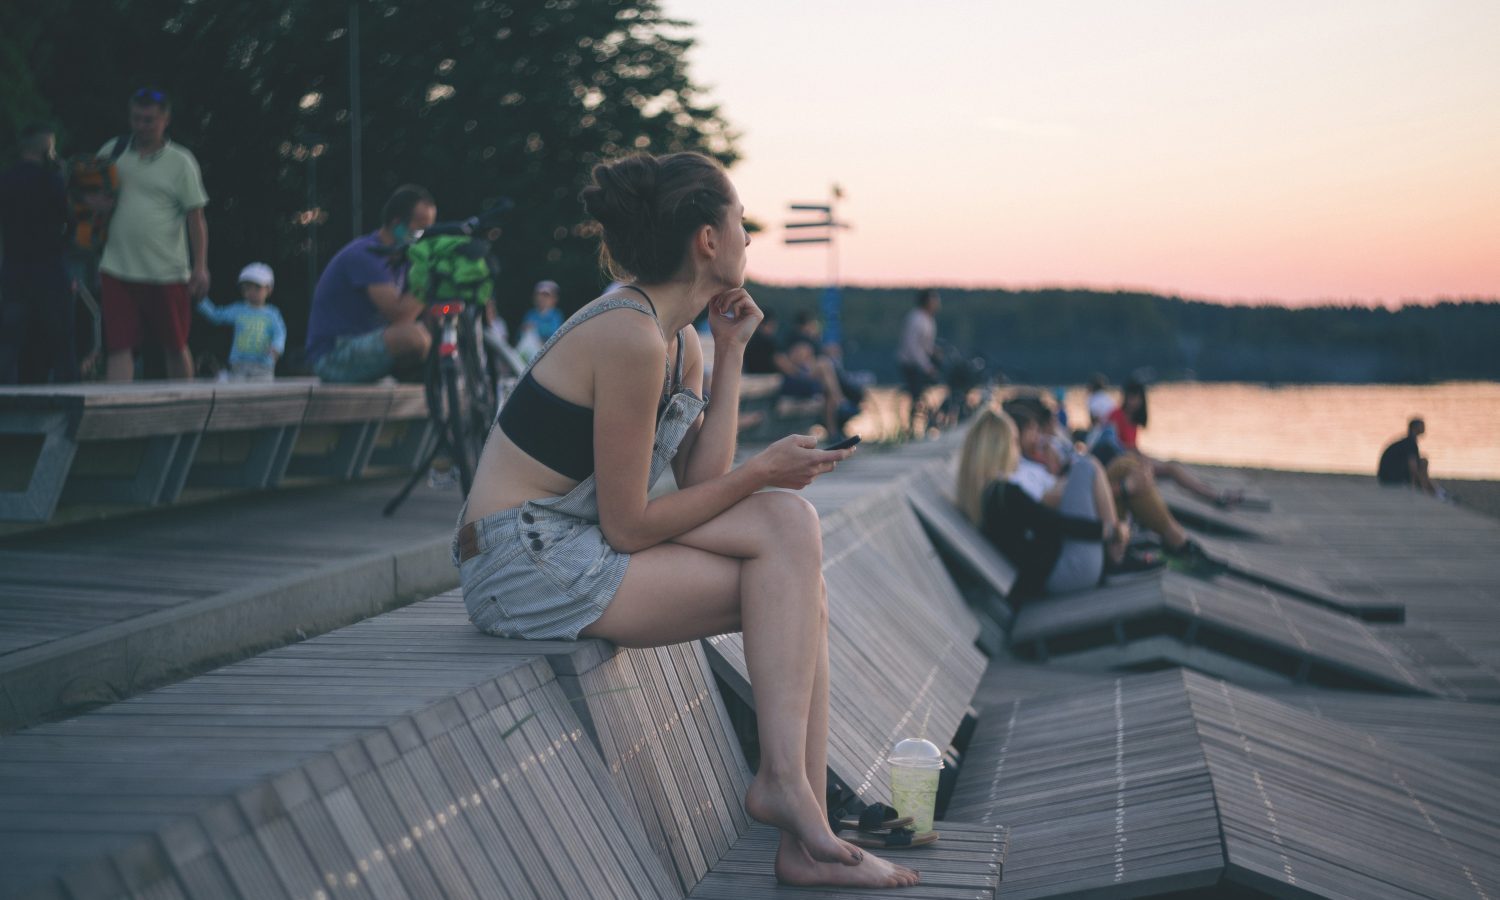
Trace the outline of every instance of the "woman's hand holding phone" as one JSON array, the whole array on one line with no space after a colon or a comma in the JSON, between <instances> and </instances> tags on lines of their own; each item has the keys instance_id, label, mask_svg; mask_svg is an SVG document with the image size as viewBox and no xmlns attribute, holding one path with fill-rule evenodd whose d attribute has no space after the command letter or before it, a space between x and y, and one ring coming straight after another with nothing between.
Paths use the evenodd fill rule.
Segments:
<instances>
[{"instance_id":1,"label":"woman's hand holding phone","mask_svg":"<svg viewBox=\"0 0 1500 900\"><path fill-rule=\"evenodd\" d=\"M804 488L820 475L830 472L842 461L854 453L854 449L829 450L819 449L814 438L807 435L790 435L774 443L751 459L747 465L755 465L759 470L764 486L792 489Z\"/></svg>"}]
</instances>

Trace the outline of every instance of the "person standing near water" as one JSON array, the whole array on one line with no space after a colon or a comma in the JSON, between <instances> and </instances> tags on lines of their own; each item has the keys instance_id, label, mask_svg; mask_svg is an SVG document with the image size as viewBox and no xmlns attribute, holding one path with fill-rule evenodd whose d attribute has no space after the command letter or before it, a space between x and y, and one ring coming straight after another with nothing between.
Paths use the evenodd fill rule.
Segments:
<instances>
[{"instance_id":1,"label":"person standing near water","mask_svg":"<svg viewBox=\"0 0 1500 900\"><path fill-rule=\"evenodd\" d=\"M705 155L678 153L657 158L641 155L597 166L581 198L588 216L601 224L605 261L621 285L575 312L537 353L504 404L485 446L452 549L471 622L486 634L525 639L601 638L626 647L656 647L742 630L759 725L761 764L744 800L749 815L782 831L774 866L777 879L790 884L895 887L917 884L919 875L840 840L829 826L826 802L829 685L827 597L822 575L821 529L815 508L797 494L763 488L801 489L851 455L851 450L821 451L810 436L790 435L734 467L742 355L763 314L743 286L747 245L743 206L722 167ZM704 353L692 323L706 309L713 338L712 405L704 401ZM651 485L671 465L680 490L652 498Z\"/></svg>"}]
</instances>

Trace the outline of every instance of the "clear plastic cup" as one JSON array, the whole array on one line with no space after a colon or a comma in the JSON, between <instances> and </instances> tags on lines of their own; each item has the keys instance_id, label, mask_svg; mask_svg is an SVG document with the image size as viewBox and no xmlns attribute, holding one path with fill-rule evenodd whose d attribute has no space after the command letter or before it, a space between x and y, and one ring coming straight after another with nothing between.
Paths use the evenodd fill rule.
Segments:
<instances>
[{"instance_id":1,"label":"clear plastic cup","mask_svg":"<svg viewBox=\"0 0 1500 900\"><path fill-rule=\"evenodd\" d=\"M918 834L932 831L940 772L944 765L940 749L930 741L918 738L910 738L898 742L889 757L892 794L892 804L901 816L911 816L914 820L911 827Z\"/></svg>"}]
</instances>

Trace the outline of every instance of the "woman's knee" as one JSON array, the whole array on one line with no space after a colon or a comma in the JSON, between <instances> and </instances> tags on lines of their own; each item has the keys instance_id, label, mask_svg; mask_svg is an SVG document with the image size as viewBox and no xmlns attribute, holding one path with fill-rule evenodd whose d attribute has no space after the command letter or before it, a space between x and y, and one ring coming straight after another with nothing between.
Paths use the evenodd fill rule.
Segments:
<instances>
[{"instance_id":1,"label":"woman's knee","mask_svg":"<svg viewBox=\"0 0 1500 900\"><path fill-rule=\"evenodd\" d=\"M752 495L768 534L780 544L813 547L821 550L821 526L817 511L813 505L800 495L785 491L769 491Z\"/></svg>"}]
</instances>

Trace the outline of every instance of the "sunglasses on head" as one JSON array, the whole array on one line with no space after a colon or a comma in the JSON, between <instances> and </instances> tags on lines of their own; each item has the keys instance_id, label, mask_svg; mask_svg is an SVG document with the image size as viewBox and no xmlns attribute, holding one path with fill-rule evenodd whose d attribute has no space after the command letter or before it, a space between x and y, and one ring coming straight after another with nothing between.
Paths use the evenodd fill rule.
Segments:
<instances>
[{"instance_id":1,"label":"sunglasses on head","mask_svg":"<svg viewBox=\"0 0 1500 900\"><path fill-rule=\"evenodd\" d=\"M132 95L132 100L149 102L157 104L165 104L166 100L166 95L161 91L148 88L141 88Z\"/></svg>"}]
</instances>

